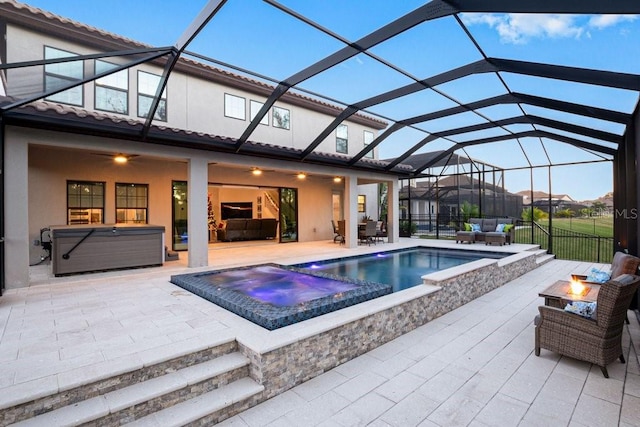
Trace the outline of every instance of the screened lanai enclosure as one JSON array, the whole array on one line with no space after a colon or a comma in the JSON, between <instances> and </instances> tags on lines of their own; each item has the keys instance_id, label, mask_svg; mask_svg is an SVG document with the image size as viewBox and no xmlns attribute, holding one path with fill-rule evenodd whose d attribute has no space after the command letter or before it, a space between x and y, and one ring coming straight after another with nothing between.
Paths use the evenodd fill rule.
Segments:
<instances>
[{"instance_id":1,"label":"screened lanai enclosure","mask_svg":"<svg viewBox=\"0 0 640 427\"><path fill-rule=\"evenodd\" d=\"M638 96L640 84L640 2L629 0L483 0L329 1L221 0L166 3L150 0L138 26L164 29L159 35L136 30L123 36L142 39L135 49L124 50L117 44L96 46L96 51L44 60L40 51L29 62L9 63L0 49L2 77L0 117L3 124L119 137L149 143L188 147L242 156L256 156L298 163L328 166L337 170L380 173L399 179L400 214L398 227L403 234L438 234L456 229L468 214L521 218L523 207L520 191L544 191L550 194L576 192L587 187L614 192L614 236L601 251L606 261L616 249L638 254L637 186ZM206 145L183 133L173 139L159 132L164 112L172 106L164 90L176 69L189 68L193 62L240 75L261 85L265 99L238 133L209 138ZM125 132L94 120L81 125L45 116L29 104L44 98L60 98L89 81L103 79L147 61L164 68L161 78L149 86L144 123ZM275 103L293 94L318 99L330 106L332 117L321 124L322 130L301 149L274 146L268 141L256 141L251 137ZM388 125L360 149L327 154L320 145L348 119L362 114ZM66 75L43 89L42 69ZM190 21L165 23L173 8L192 17ZM521 239L534 241L532 223ZM553 252L553 238L547 229L546 246ZM111 13L106 2L79 7L105 7L104 13ZM73 17L73 10L51 11ZM11 19L11 7L6 8L4 19ZM75 76L68 73L70 67L78 71Z\"/></svg>"}]
</instances>

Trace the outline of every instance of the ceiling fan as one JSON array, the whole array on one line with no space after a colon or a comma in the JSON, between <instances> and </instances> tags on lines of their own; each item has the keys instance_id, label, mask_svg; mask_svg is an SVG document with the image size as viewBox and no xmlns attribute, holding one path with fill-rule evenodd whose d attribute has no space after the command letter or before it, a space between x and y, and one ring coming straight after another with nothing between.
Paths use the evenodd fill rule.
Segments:
<instances>
[{"instance_id":1,"label":"ceiling fan","mask_svg":"<svg viewBox=\"0 0 640 427\"><path fill-rule=\"evenodd\" d=\"M91 153L94 155L108 157L112 158L115 163L121 164L125 164L131 160L136 157L138 157L138 155L132 155L121 153Z\"/></svg>"}]
</instances>

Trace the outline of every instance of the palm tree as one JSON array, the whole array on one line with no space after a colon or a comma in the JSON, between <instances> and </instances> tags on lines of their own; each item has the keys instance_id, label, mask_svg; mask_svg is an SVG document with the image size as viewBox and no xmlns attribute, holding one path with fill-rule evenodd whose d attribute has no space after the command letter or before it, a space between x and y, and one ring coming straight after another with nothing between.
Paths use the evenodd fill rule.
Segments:
<instances>
[{"instance_id":1,"label":"palm tree","mask_svg":"<svg viewBox=\"0 0 640 427\"><path fill-rule=\"evenodd\" d=\"M536 222L540 220L540 219L547 218L548 214L540 209L541 208L534 207L533 209L529 208L530 209L524 209L522 213L522 219L525 221L532 221Z\"/></svg>"},{"instance_id":2,"label":"palm tree","mask_svg":"<svg viewBox=\"0 0 640 427\"><path fill-rule=\"evenodd\" d=\"M468 201L464 201L460 208L461 218L462 222L468 222L471 217L479 217L479 209L478 205L472 204Z\"/></svg>"}]
</instances>

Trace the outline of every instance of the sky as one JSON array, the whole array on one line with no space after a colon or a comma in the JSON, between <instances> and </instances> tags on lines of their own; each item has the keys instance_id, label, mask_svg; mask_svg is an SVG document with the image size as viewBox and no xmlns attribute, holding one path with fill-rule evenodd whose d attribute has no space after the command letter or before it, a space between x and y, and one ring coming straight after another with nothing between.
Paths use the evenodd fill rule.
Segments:
<instances>
[{"instance_id":1,"label":"sky","mask_svg":"<svg viewBox=\"0 0 640 427\"><path fill-rule=\"evenodd\" d=\"M640 74L640 18L633 16L617 16L464 14L460 17L487 56ZM279 81L288 77L343 47L344 43L306 25L261 0L229 0L187 49ZM451 16L426 22L372 48L372 53L402 69L403 73L392 70L369 56L361 54L303 82L300 86L310 92L325 96L329 102L347 105L370 97L481 59L482 55ZM609 158L548 139L523 138L515 140L469 147L458 153L507 169L534 165L533 173L526 169L505 171L504 182L509 191L529 190L532 175L534 189L559 194L568 194L576 200L591 200L612 191L612 167L609 161L569 166L548 167L549 162L556 164L598 161ZM370 108L367 112L391 122L505 93L504 83L512 91L565 100L571 102L631 113L638 101L638 93L506 73L501 73L504 84L493 74L473 75L448 83ZM207 2L203 0L164 0L89 2L85 0L28 0L28 4L74 20L154 46L172 46ZM390 1L386 0L281 0L281 4L305 16L348 41L354 41L424 4L417 0ZM414 127L397 132L379 145L379 158L394 158L432 132L521 115L519 108L513 104L484 108L478 114L466 113L418 124ZM527 105L523 107L527 113L622 134L624 126ZM418 152L447 149L454 142L532 129L524 124L431 142ZM553 186L549 189L549 172Z\"/></svg>"}]
</instances>

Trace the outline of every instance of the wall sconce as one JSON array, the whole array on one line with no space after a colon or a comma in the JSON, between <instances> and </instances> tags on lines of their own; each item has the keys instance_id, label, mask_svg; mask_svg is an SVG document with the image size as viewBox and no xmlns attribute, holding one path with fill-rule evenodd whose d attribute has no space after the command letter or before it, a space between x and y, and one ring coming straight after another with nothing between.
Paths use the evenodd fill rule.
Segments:
<instances>
[{"instance_id":1,"label":"wall sconce","mask_svg":"<svg viewBox=\"0 0 640 427\"><path fill-rule=\"evenodd\" d=\"M337 176L333 178L333 182L336 183L340 183L342 182L342 178L338 176Z\"/></svg>"},{"instance_id":2,"label":"wall sconce","mask_svg":"<svg viewBox=\"0 0 640 427\"><path fill-rule=\"evenodd\" d=\"M305 179L307 175L305 173L301 172L297 174L297 178L303 180L301 179Z\"/></svg>"},{"instance_id":3,"label":"wall sconce","mask_svg":"<svg viewBox=\"0 0 640 427\"><path fill-rule=\"evenodd\" d=\"M120 154L115 155L113 159L115 163L120 164L124 164L128 162L128 157L120 153Z\"/></svg>"}]
</instances>

